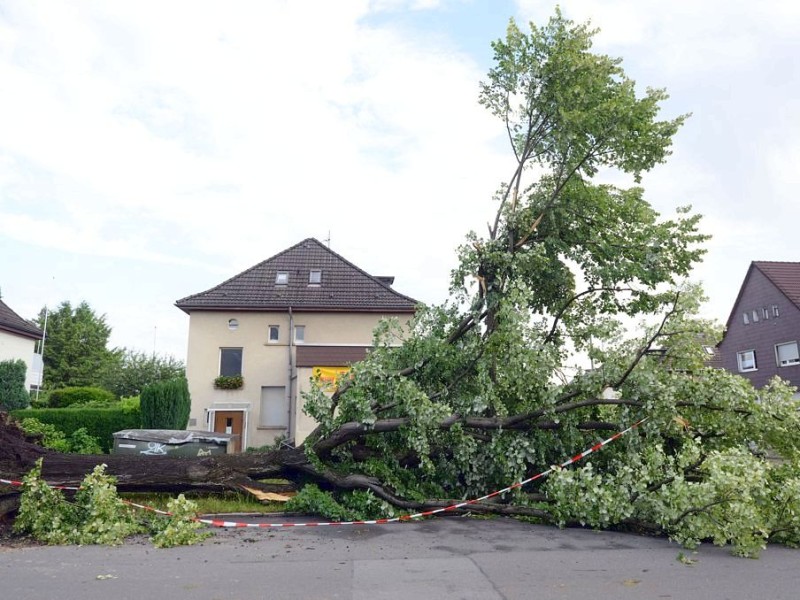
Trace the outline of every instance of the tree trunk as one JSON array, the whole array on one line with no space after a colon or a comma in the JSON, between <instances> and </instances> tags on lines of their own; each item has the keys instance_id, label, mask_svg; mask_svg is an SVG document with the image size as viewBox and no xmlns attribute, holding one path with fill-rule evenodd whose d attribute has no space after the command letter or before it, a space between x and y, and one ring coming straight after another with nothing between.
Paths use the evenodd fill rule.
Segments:
<instances>
[{"instance_id":1,"label":"tree trunk","mask_svg":"<svg viewBox=\"0 0 800 600\"><path fill-rule=\"evenodd\" d=\"M124 455L88 455L64 454L48 450L39 446L4 415L0 414L0 479L20 481L40 457L43 461L42 476L49 483L62 486L78 486L86 474L99 464L107 464L106 473L117 477L117 489L122 492L172 492L200 491L215 493L249 488L261 491L283 492L295 487L291 484L265 484L256 480L270 478L296 479L303 476L303 470L308 468L308 462L302 448L284 448L266 453L249 453L196 458ZM20 488L0 483L0 516L13 509Z\"/></svg>"}]
</instances>

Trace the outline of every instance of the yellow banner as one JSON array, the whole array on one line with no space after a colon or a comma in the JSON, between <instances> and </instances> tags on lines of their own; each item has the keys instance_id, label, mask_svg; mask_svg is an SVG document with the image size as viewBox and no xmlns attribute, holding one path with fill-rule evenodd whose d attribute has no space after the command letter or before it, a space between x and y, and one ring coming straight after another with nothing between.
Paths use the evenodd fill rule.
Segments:
<instances>
[{"instance_id":1,"label":"yellow banner","mask_svg":"<svg viewBox=\"0 0 800 600\"><path fill-rule=\"evenodd\" d=\"M351 368L347 367L313 367L312 373L314 379L319 381L325 391L333 391L335 388L335 383L338 377L349 372Z\"/></svg>"}]
</instances>

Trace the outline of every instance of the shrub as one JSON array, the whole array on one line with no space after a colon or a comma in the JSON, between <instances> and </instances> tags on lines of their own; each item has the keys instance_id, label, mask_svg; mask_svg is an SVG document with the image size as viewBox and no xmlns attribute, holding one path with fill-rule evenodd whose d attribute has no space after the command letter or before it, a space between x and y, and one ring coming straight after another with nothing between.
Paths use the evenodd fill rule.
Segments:
<instances>
[{"instance_id":1,"label":"shrub","mask_svg":"<svg viewBox=\"0 0 800 600\"><path fill-rule=\"evenodd\" d=\"M65 434L61 431L51 424L42 422L34 418L25 418L21 421L20 425L24 432L30 435L36 435L40 436L40 442L42 446L64 453L70 452L70 447Z\"/></svg>"},{"instance_id":2,"label":"shrub","mask_svg":"<svg viewBox=\"0 0 800 600\"><path fill-rule=\"evenodd\" d=\"M64 453L89 454L100 454L104 451L97 438L91 435L85 427L80 427L68 435L49 423L43 423L36 418L27 417L22 420L21 427L27 434L37 434L41 436L41 444L45 447Z\"/></svg>"},{"instance_id":3,"label":"shrub","mask_svg":"<svg viewBox=\"0 0 800 600\"><path fill-rule=\"evenodd\" d=\"M23 360L18 359L16 360L8 360L0 362L0 408L11 410L27 407L31 401L25 385L26 381L27 365Z\"/></svg>"},{"instance_id":4,"label":"shrub","mask_svg":"<svg viewBox=\"0 0 800 600\"><path fill-rule=\"evenodd\" d=\"M190 398L187 380L181 377L147 386L142 391L140 397L140 404L142 427L146 429L184 429L188 422L190 410Z\"/></svg>"},{"instance_id":5,"label":"shrub","mask_svg":"<svg viewBox=\"0 0 800 600\"><path fill-rule=\"evenodd\" d=\"M203 525L195 520L198 505L181 495L167 504L170 515L167 519L156 517L140 524L132 510L117 494L115 478L105 473L106 465L99 465L85 477L72 502L68 502L63 492L49 486L41 477L41 458L24 478L19 512L13 527L15 532L26 534L41 542L52 545L59 544L121 544L128 536L148 530L153 535L151 539L156 547L169 547L194 544L208 537L210 533L199 530Z\"/></svg>"},{"instance_id":6,"label":"shrub","mask_svg":"<svg viewBox=\"0 0 800 600\"><path fill-rule=\"evenodd\" d=\"M50 391L48 395L48 404L50 408L66 408L72 406L85 405L106 406L112 404L117 400L113 393L105 389L94 387L68 387Z\"/></svg>"},{"instance_id":7,"label":"shrub","mask_svg":"<svg viewBox=\"0 0 800 600\"><path fill-rule=\"evenodd\" d=\"M113 433L125 429L136 429L141 427L141 414L137 407L114 407L110 408L76 408L54 409L27 409L12 411L11 415L19 420L33 418L43 423L50 424L60 431L68 438L81 428L85 428L87 434L97 440L103 452L108 452L113 444Z\"/></svg>"}]
</instances>

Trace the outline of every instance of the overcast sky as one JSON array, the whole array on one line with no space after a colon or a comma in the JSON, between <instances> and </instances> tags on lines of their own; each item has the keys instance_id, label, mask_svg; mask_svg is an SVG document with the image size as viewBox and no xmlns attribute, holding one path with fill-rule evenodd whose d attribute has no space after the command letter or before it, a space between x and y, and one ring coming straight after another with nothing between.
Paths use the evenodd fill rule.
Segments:
<instances>
[{"instance_id":1,"label":"overcast sky","mask_svg":"<svg viewBox=\"0 0 800 600\"><path fill-rule=\"evenodd\" d=\"M24 318L33 318L42 306L85 300L112 326L111 345L185 358L189 317L173 306L176 299L203 291L305 238L330 239L331 248L374 275L396 275L395 289L430 304L445 300L456 247L471 228L483 233L495 207L490 196L514 169L501 125L477 104L478 84L491 65L491 41L503 36L509 18L544 23L554 10L552 2L497 0L317 0L236 2L0 0L0 288L4 301ZM705 216L701 228L714 236L694 279L703 282L710 299L705 313L725 322L750 260L800 260L797 246L800 145L800 3L794 1L684 0L566 0L560 3L566 16L600 27L595 49L624 59L623 66L639 87L665 87L671 95L662 115L694 114L675 138L672 158L643 179L647 199L667 218L686 203Z\"/></svg>"}]
</instances>

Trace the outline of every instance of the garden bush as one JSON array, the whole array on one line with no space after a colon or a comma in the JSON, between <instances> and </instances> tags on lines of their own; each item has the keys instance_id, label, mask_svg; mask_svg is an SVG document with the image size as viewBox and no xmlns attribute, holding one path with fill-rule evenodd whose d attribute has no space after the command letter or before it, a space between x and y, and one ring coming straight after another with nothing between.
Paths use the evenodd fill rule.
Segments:
<instances>
[{"instance_id":1,"label":"garden bush","mask_svg":"<svg viewBox=\"0 0 800 600\"><path fill-rule=\"evenodd\" d=\"M26 380L27 367L24 361L18 359L16 360L8 360L0 362L0 407L9 410L24 408L29 405L30 398L25 386Z\"/></svg>"},{"instance_id":2,"label":"garden bush","mask_svg":"<svg viewBox=\"0 0 800 600\"><path fill-rule=\"evenodd\" d=\"M140 408L142 417L142 427L146 429L169 429L180 430L185 428L188 422L190 410L190 398L187 380L181 377L153 384L145 387L140 394Z\"/></svg>"},{"instance_id":3,"label":"garden bush","mask_svg":"<svg viewBox=\"0 0 800 600\"><path fill-rule=\"evenodd\" d=\"M103 452L109 452L113 444L113 433L125 429L136 429L141 427L141 413L136 407L112 407L110 408L74 408L52 409L27 409L12 411L11 415L17 419L33 418L43 423L50 424L63 433L67 437L73 435L78 429L85 428L88 435L97 439Z\"/></svg>"},{"instance_id":4,"label":"garden bush","mask_svg":"<svg viewBox=\"0 0 800 600\"><path fill-rule=\"evenodd\" d=\"M94 387L68 387L50 391L48 395L48 406L51 408L66 408L78 405L109 405L114 403L117 399L113 393L105 389Z\"/></svg>"}]
</instances>

